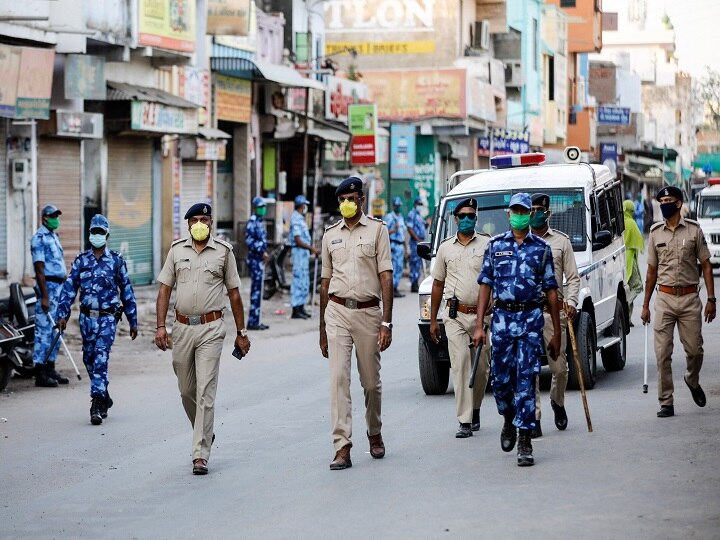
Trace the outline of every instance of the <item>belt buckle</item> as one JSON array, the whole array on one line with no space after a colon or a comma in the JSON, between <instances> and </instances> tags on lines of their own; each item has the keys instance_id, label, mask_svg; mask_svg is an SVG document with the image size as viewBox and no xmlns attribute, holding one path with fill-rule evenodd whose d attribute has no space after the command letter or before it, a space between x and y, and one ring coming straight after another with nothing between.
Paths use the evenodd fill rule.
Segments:
<instances>
[{"instance_id":1,"label":"belt buckle","mask_svg":"<svg viewBox=\"0 0 720 540\"><path fill-rule=\"evenodd\" d=\"M192 315L188 316L188 324L191 325L197 325L201 324L201 316L197 315Z\"/></svg>"},{"instance_id":2,"label":"belt buckle","mask_svg":"<svg viewBox=\"0 0 720 540\"><path fill-rule=\"evenodd\" d=\"M100 313L99 310L91 310L93 309L89 310L89 316L97 318L100 317Z\"/></svg>"},{"instance_id":3,"label":"belt buckle","mask_svg":"<svg viewBox=\"0 0 720 540\"><path fill-rule=\"evenodd\" d=\"M358 305L358 301L354 299L346 299L345 302L345 307L352 309L357 309Z\"/></svg>"}]
</instances>

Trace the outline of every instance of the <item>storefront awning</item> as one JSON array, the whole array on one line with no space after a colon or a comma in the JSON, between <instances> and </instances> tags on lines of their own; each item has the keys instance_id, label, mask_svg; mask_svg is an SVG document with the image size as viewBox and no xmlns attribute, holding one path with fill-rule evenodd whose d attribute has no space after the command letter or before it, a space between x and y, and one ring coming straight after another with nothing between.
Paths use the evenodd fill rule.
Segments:
<instances>
[{"instance_id":1,"label":"storefront awning","mask_svg":"<svg viewBox=\"0 0 720 540\"><path fill-rule=\"evenodd\" d=\"M327 141L343 143L349 142L350 136L348 133L328 127L313 127L308 130L308 134L311 136L315 136Z\"/></svg>"},{"instance_id":2,"label":"storefront awning","mask_svg":"<svg viewBox=\"0 0 720 540\"><path fill-rule=\"evenodd\" d=\"M164 91L152 88L107 81L107 101L135 101L159 103L165 105L173 107L192 109L197 109L199 105Z\"/></svg>"},{"instance_id":3,"label":"storefront awning","mask_svg":"<svg viewBox=\"0 0 720 540\"><path fill-rule=\"evenodd\" d=\"M233 137L231 135L221 130L215 128L199 127L198 132L199 135L206 139L229 139Z\"/></svg>"},{"instance_id":4,"label":"storefront awning","mask_svg":"<svg viewBox=\"0 0 720 540\"><path fill-rule=\"evenodd\" d=\"M211 62L211 69L226 75L241 78L270 81L289 87L311 88L320 90L324 90L324 86L321 82L303 77L300 73L290 67L267 63L256 59L217 57L212 57Z\"/></svg>"}]
</instances>

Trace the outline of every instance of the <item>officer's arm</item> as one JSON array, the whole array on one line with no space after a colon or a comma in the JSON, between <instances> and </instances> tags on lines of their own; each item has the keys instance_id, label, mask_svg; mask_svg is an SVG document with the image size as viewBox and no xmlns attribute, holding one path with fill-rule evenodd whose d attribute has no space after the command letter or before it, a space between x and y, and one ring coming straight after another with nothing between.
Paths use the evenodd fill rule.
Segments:
<instances>
[{"instance_id":1,"label":"officer's arm","mask_svg":"<svg viewBox=\"0 0 720 540\"><path fill-rule=\"evenodd\" d=\"M564 260L563 273L567 283L567 302L573 307L577 307L581 282L571 244L568 239L563 255ZM558 283L559 288L562 284Z\"/></svg>"},{"instance_id":2,"label":"officer's arm","mask_svg":"<svg viewBox=\"0 0 720 540\"><path fill-rule=\"evenodd\" d=\"M124 258L121 262L121 266L119 276L122 303L124 312L131 328L137 328L138 324L137 315L137 308L134 293L129 276L129 275Z\"/></svg>"},{"instance_id":3,"label":"officer's arm","mask_svg":"<svg viewBox=\"0 0 720 540\"><path fill-rule=\"evenodd\" d=\"M388 228L388 233L391 234L395 233L398 229L398 222L395 218L390 217L386 219L386 225Z\"/></svg>"},{"instance_id":4,"label":"officer's arm","mask_svg":"<svg viewBox=\"0 0 720 540\"><path fill-rule=\"evenodd\" d=\"M558 294L557 289L553 288L545 291L549 306L551 318L552 319L554 335L559 336L561 331L560 324L560 319L559 312L560 306Z\"/></svg>"},{"instance_id":5,"label":"officer's arm","mask_svg":"<svg viewBox=\"0 0 720 540\"><path fill-rule=\"evenodd\" d=\"M59 299L56 314L58 320L63 319L67 320L69 316L71 304L74 302L79 286L80 262L80 255L74 261L69 274L63 285Z\"/></svg>"},{"instance_id":6,"label":"officer's arm","mask_svg":"<svg viewBox=\"0 0 720 540\"><path fill-rule=\"evenodd\" d=\"M48 294L45 276L44 269L46 264L42 261L34 262L35 278L39 289L41 294L41 298L47 298Z\"/></svg>"},{"instance_id":7,"label":"officer's arm","mask_svg":"<svg viewBox=\"0 0 720 540\"><path fill-rule=\"evenodd\" d=\"M240 293L238 287L228 290L228 295L232 312L237 330L245 328L244 309Z\"/></svg>"},{"instance_id":8,"label":"officer's arm","mask_svg":"<svg viewBox=\"0 0 720 540\"><path fill-rule=\"evenodd\" d=\"M382 296L383 310L382 320L385 322L392 322L393 296L393 291L392 270L379 272L379 280L380 278Z\"/></svg>"},{"instance_id":9,"label":"officer's arm","mask_svg":"<svg viewBox=\"0 0 720 540\"><path fill-rule=\"evenodd\" d=\"M156 328L165 328L166 318L169 306L169 303L172 291L172 287L169 286L161 282L160 285L156 302Z\"/></svg>"}]
</instances>

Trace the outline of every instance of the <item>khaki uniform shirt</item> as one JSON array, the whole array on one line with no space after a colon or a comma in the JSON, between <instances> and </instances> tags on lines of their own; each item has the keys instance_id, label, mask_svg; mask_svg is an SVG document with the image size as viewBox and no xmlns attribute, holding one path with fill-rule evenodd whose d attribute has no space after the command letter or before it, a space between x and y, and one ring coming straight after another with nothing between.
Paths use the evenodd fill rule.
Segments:
<instances>
[{"instance_id":1,"label":"khaki uniform shirt","mask_svg":"<svg viewBox=\"0 0 720 540\"><path fill-rule=\"evenodd\" d=\"M698 285L699 281L699 274L697 266L698 261L703 262L711 258L702 229L696 221L688 219L681 218L677 227L673 231L668 228L665 221L655 224L650 230L647 264L657 268L657 283L664 286L680 287Z\"/></svg>"},{"instance_id":2,"label":"khaki uniform shirt","mask_svg":"<svg viewBox=\"0 0 720 540\"><path fill-rule=\"evenodd\" d=\"M198 254L194 248L192 238L188 237L174 242L171 247L162 270L157 278L159 282L171 287L177 284L175 309L184 315L200 315L225 309L225 289L230 290L240 287L240 282L235 257L231 245L224 241L210 237L205 248Z\"/></svg>"},{"instance_id":3,"label":"khaki uniform shirt","mask_svg":"<svg viewBox=\"0 0 720 540\"><path fill-rule=\"evenodd\" d=\"M339 297L353 299L360 302L381 298L381 287L379 273L392 270L392 264L388 231L383 221L363 214L352 230L347 226L344 219L326 229L322 241L322 278L330 280L328 293Z\"/></svg>"},{"instance_id":4,"label":"khaki uniform shirt","mask_svg":"<svg viewBox=\"0 0 720 540\"><path fill-rule=\"evenodd\" d=\"M577 307L579 297L580 283L581 283L571 243L567 235L559 231L548 228L547 232L541 238L550 245L552 251L554 268L556 280L558 284L558 299L562 302L564 298L570 306ZM563 287L563 275L565 279L565 284Z\"/></svg>"},{"instance_id":5,"label":"khaki uniform shirt","mask_svg":"<svg viewBox=\"0 0 720 540\"><path fill-rule=\"evenodd\" d=\"M461 304L475 305L477 301L479 288L478 279L482 266L484 253L490 238L483 234L475 232L472 239L464 247L456 235L443 241L438 249L434 266L432 272L433 279L444 282L443 299L450 299L455 295Z\"/></svg>"}]
</instances>

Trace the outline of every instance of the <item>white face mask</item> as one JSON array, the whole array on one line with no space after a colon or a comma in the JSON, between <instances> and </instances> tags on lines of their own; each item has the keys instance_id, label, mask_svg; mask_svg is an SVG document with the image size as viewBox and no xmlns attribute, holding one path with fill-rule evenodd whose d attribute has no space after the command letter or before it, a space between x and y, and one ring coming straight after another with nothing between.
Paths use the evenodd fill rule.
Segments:
<instances>
[{"instance_id":1,"label":"white face mask","mask_svg":"<svg viewBox=\"0 0 720 540\"><path fill-rule=\"evenodd\" d=\"M103 234L90 234L89 241L93 247L98 248L104 247L106 244L107 235Z\"/></svg>"}]
</instances>

